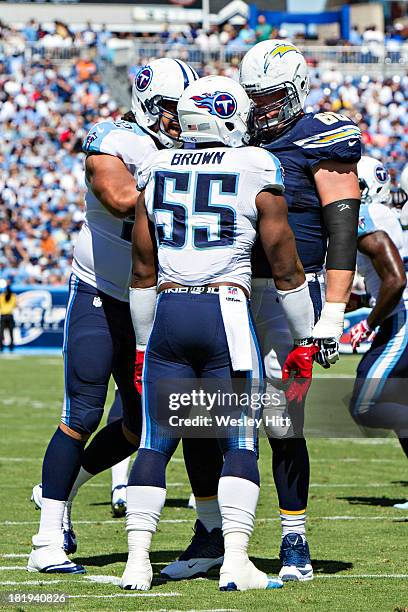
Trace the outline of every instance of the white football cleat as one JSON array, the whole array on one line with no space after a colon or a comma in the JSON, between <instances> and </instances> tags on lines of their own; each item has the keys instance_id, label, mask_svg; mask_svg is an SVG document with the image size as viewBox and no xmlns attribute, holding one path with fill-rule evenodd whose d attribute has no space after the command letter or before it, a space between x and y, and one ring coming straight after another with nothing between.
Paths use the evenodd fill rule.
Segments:
<instances>
[{"instance_id":1,"label":"white football cleat","mask_svg":"<svg viewBox=\"0 0 408 612\"><path fill-rule=\"evenodd\" d=\"M30 554L27 566L27 570L30 572L53 573L60 573L81 574L86 572L84 567L71 561L67 556L62 547L63 537L62 532L60 542L41 545L39 536L33 536L33 548Z\"/></svg>"},{"instance_id":2,"label":"white football cleat","mask_svg":"<svg viewBox=\"0 0 408 612\"><path fill-rule=\"evenodd\" d=\"M247 558L241 562L227 563L223 564L220 571L219 591L231 591L262 590L283 587L283 582L278 578L272 578L267 576L267 574L257 569L253 563Z\"/></svg>"},{"instance_id":3,"label":"white football cleat","mask_svg":"<svg viewBox=\"0 0 408 612\"><path fill-rule=\"evenodd\" d=\"M393 505L393 507L400 510L404 510L408 511L408 500L407 502L397 503Z\"/></svg>"},{"instance_id":4,"label":"white football cleat","mask_svg":"<svg viewBox=\"0 0 408 612\"><path fill-rule=\"evenodd\" d=\"M74 554L77 550L77 541L73 526L71 519L71 510L72 502L67 502L65 506L64 513L62 530L64 538L63 545L63 549L67 555ZM35 505L36 509L41 510L42 506L42 485L41 483L34 486L32 490L31 501Z\"/></svg>"},{"instance_id":5,"label":"white football cleat","mask_svg":"<svg viewBox=\"0 0 408 612\"><path fill-rule=\"evenodd\" d=\"M153 577L153 570L150 561L132 561L128 559L126 566L119 585L123 589L127 590L146 591L150 590Z\"/></svg>"},{"instance_id":6,"label":"white football cleat","mask_svg":"<svg viewBox=\"0 0 408 612\"><path fill-rule=\"evenodd\" d=\"M175 580L204 577L210 569L221 566L224 559L224 540L221 528L215 528L209 533L199 519L197 520L194 527L194 535L189 546L179 557L176 561L172 562L161 570L161 578Z\"/></svg>"}]
</instances>

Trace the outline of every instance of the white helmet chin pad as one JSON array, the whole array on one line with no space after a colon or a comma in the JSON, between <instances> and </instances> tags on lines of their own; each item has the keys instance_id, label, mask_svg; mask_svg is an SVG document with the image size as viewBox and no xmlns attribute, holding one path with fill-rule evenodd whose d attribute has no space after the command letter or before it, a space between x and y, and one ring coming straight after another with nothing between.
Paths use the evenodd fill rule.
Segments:
<instances>
[{"instance_id":1,"label":"white helmet chin pad","mask_svg":"<svg viewBox=\"0 0 408 612\"><path fill-rule=\"evenodd\" d=\"M186 142L199 143L209 143L218 142L225 146L234 147L239 147L249 143L253 116L253 104L243 88L235 81L227 77L219 76L208 76L200 79L188 87L180 98L177 108L181 129L181 139Z\"/></svg>"},{"instance_id":2,"label":"white helmet chin pad","mask_svg":"<svg viewBox=\"0 0 408 612\"><path fill-rule=\"evenodd\" d=\"M194 69L182 61L168 58L160 58L151 62L140 69L135 78L132 90L132 102L131 109L139 126L154 137L166 148L177 147L182 145L179 139L171 137L165 130L162 119L166 117L178 122L176 113L165 108L167 103L171 103L175 106L184 90L199 77Z\"/></svg>"},{"instance_id":3,"label":"white helmet chin pad","mask_svg":"<svg viewBox=\"0 0 408 612\"><path fill-rule=\"evenodd\" d=\"M362 156L357 165L357 169L361 195L361 200L363 204L367 204L374 203L388 206L392 206L391 189L391 178L387 170L381 162L375 158L368 156Z\"/></svg>"}]
</instances>

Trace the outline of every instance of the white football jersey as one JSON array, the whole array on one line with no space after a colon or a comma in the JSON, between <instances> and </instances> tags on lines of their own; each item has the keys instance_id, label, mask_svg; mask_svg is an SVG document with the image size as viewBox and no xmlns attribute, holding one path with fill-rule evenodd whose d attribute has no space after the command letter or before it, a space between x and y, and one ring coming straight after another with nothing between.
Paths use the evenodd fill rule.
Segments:
<instances>
[{"instance_id":1,"label":"white football jersey","mask_svg":"<svg viewBox=\"0 0 408 612\"><path fill-rule=\"evenodd\" d=\"M86 207L86 215L74 249L74 255L72 267L73 273L83 281L99 289L103 292L121 301L128 301L128 290L130 285L131 265L131 245L130 238L133 219L125 220L113 216L98 200L87 182ZM119 157L134 177L140 167L157 149L152 138L140 129L137 124L121 120L116 122L104 121L93 126L84 141L83 148L86 153L96 153L107 154Z\"/></svg>"},{"instance_id":2,"label":"white football jersey","mask_svg":"<svg viewBox=\"0 0 408 612\"><path fill-rule=\"evenodd\" d=\"M358 237L360 237L381 230L387 233L397 248L403 261L404 259L404 238L402 229L397 216L394 211L381 204L372 203L370 204L362 204L360 208ZM371 297L375 300L379 292L381 281L369 257L359 252L357 258L357 264L358 272L364 277L367 290ZM406 288L402 297L399 303L391 314L393 314L406 308L408 304L408 289Z\"/></svg>"},{"instance_id":3,"label":"white football jersey","mask_svg":"<svg viewBox=\"0 0 408 612\"><path fill-rule=\"evenodd\" d=\"M257 211L255 200L258 193L264 189L273 188L279 192L284 192L281 167L277 158L266 150L254 147L238 148L222 148L168 151L159 151L138 174L139 189L146 187L145 200L149 218L154 223L158 248L159 273L158 286L168 281L190 286L225 281L238 284L250 291L251 275L251 251L256 235Z\"/></svg>"},{"instance_id":4,"label":"white football jersey","mask_svg":"<svg viewBox=\"0 0 408 612\"><path fill-rule=\"evenodd\" d=\"M406 203L402 209L392 208L393 212L396 214L401 226L403 233L404 251L403 249L404 256L403 261L404 259L404 265L408 274L408 213L408 203Z\"/></svg>"}]
</instances>

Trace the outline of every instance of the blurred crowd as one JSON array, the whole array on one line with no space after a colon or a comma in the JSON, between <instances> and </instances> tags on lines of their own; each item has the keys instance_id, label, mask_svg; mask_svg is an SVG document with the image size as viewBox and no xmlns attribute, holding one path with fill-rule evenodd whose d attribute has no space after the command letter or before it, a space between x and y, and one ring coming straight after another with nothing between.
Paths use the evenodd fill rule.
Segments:
<instances>
[{"instance_id":1,"label":"blurred crowd","mask_svg":"<svg viewBox=\"0 0 408 612\"><path fill-rule=\"evenodd\" d=\"M81 226L85 188L83 172L84 157L80 146L90 126L97 121L108 118L116 119L121 113L102 80L98 54L93 58L84 56L57 65L45 57L34 55L28 63L24 55L24 43L14 45L13 38L24 36L28 41L43 31L32 21L19 33L0 25L0 219L0 279L11 279L16 284L44 283L53 285L66 284L69 276L73 244ZM387 79L345 76L343 71L321 68L311 63L311 90L306 103L306 111L327 111L342 112L352 117L361 128L366 153L382 159L389 167L395 184L408 156L408 76L395 76ZM215 61L198 67L200 76L212 73L238 78L239 55L223 66ZM259 30L257 36L269 37L274 32L267 27ZM101 42L98 38L89 36L89 41L97 49ZM139 67L134 65L129 73L133 78ZM221 37L224 31L213 34ZM86 30L80 35L84 41ZM199 44L199 33L194 40ZM246 41L246 33L240 36Z\"/></svg>"},{"instance_id":2,"label":"blurred crowd","mask_svg":"<svg viewBox=\"0 0 408 612\"><path fill-rule=\"evenodd\" d=\"M27 64L22 53L16 52L10 54L0 50L0 279L11 278L15 284L45 283L54 285L66 283L69 276L73 242L80 228L83 217L84 189L82 141L92 123L104 118L118 116L117 106L111 99L94 62L86 58L58 67L48 60L39 58Z\"/></svg>"}]
</instances>

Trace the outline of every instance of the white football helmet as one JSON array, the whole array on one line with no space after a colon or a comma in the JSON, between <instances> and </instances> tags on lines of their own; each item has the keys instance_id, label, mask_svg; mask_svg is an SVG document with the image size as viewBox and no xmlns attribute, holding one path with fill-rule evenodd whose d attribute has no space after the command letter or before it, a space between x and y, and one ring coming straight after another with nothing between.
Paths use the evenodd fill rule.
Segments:
<instances>
[{"instance_id":1,"label":"white football helmet","mask_svg":"<svg viewBox=\"0 0 408 612\"><path fill-rule=\"evenodd\" d=\"M278 40L266 40L258 43L245 54L240 67L240 82L255 103L255 127L261 140L266 140L284 131L303 110L307 95L310 89L307 64L304 57L297 47L288 41Z\"/></svg>"},{"instance_id":2,"label":"white football helmet","mask_svg":"<svg viewBox=\"0 0 408 612\"><path fill-rule=\"evenodd\" d=\"M165 129L162 119L165 118L178 125L176 105L183 91L199 77L194 69L182 61L168 58L160 58L151 62L140 69L135 78L132 90L132 100L131 109L135 117L137 124L147 132L159 140L164 147L168 148L181 146L182 142L177 138L172 137Z\"/></svg>"},{"instance_id":3,"label":"white football helmet","mask_svg":"<svg viewBox=\"0 0 408 612\"><path fill-rule=\"evenodd\" d=\"M365 204L376 203L391 206L391 178L387 170L384 166L381 161L369 156L362 156L357 165L357 169L362 203Z\"/></svg>"},{"instance_id":4,"label":"white football helmet","mask_svg":"<svg viewBox=\"0 0 408 612\"><path fill-rule=\"evenodd\" d=\"M222 76L207 76L200 79L189 86L184 92L180 98L177 108L181 129L181 139L186 142L201 143L219 142L230 147L238 147L248 144L250 137L251 123L253 119L253 104L243 88L235 81L230 78Z\"/></svg>"}]
</instances>

